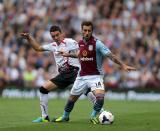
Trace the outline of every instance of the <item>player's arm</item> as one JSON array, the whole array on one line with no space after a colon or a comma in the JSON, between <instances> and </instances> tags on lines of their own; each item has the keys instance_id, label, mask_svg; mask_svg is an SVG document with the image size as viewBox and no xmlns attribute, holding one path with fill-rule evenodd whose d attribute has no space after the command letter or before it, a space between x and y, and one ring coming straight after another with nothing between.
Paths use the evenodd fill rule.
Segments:
<instances>
[{"instance_id":1,"label":"player's arm","mask_svg":"<svg viewBox=\"0 0 160 131\"><path fill-rule=\"evenodd\" d=\"M79 48L78 44L75 40L71 39L67 39L69 40L68 43L67 48L68 52L60 51L59 52L61 55L65 57L78 58L79 54Z\"/></svg>"},{"instance_id":2,"label":"player's arm","mask_svg":"<svg viewBox=\"0 0 160 131\"><path fill-rule=\"evenodd\" d=\"M105 58L103 59L106 60L108 58L112 60L112 61L120 66L123 70L127 71L136 70L136 68L129 66L125 64L115 55L100 41L98 41L97 44L97 49L102 53Z\"/></svg>"},{"instance_id":3,"label":"player's arm","mask_svg":"<svg viewBox=\"0 0 160 131\"><path fill-rule=\"evenodd\" d=\"M73 50L68 53L63 51L59 51L60 54L65 57L78 58L79 54L79 50L77 49L78 50Z\"/></svg>"},{"instance_id":4,"label":"player's arm","mask_svg":"<svg viewBox=\"0 0 160 131\"><path fill-rule=\"evenodd\" d=\"M35 51L42 52L40 51L45 51L43 47L41 46L40 45L29 33L20 33L21 36L28 41L28 42L32 47Z\"/></svg>"},{"instance_id":5,"label":"player's arm","mask_svg":"<svg viewBox=\"0 0 160 131\"><path fill-rule=\"evenodd\" d=\"M110 53L105 57L110 59L111 59L111 60L120 66L123 70L128 71L136 70L136 68L129 66L123 63L117 56L112 53Z\"/></svg>"}]
</instances>

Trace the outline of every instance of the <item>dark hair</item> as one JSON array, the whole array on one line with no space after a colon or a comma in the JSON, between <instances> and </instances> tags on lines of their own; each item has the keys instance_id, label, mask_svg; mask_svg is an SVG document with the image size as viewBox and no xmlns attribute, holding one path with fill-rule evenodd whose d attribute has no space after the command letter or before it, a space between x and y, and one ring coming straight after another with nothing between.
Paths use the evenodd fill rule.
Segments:
<instances>
[{"instance_id":1,"label":"dark hair","mask_svg":"<svg viewBox=\"0 0 160 131\"><path fill-rule=\"evenodd\" d=\"M61 30L59 26L51 26L50 28L50 32L58 31L61 32Z\"/></svg>"},{"instance_id":2,"label":"dark hair","mask_svg":"<svg viewBox=\"0 0 160 131\"><path fill-rule=\"evenodd\" d=\"M90 21L83 21L81 24L81 29L83 29L83 26L91 26L92 28L92 32L93 30L93 23Z\"/></svg>"}]
</instances>

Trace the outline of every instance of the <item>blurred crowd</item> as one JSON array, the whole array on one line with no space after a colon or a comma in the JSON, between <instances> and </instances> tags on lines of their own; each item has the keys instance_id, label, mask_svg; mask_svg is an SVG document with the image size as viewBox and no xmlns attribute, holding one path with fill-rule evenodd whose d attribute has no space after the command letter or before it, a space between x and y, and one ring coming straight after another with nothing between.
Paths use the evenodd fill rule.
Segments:
<instances>
[{"instance_id":1,"label":"blurred crowd","mask_svg":"<svg viewBox=\"0 0 160 131\"><path fill-rule=\"evenodd\" d=\"M32 34L41 45L52 42L49 31L50 26L56 24L60 25L66 37L71 37L78 41L81 37L80 30L80 25L83 20L91 20L94 24L94 35L101 40L120 58L127 64L137 68L137 70L133 72L125 72L118 67L110 60L104 64L104 69L106 73L105 80L105 85L112 88L156 87L160 88L160 0L0 0L0 87L1 89L8 85L15 86L20 88L25 87L37 88L43 84L45 80L49 79L57 73L56 66L52 60L52 56L49 52L41 53L35 52L26 41L19 36L19 32L28 32Z\"/></svg>"}]
</instances>

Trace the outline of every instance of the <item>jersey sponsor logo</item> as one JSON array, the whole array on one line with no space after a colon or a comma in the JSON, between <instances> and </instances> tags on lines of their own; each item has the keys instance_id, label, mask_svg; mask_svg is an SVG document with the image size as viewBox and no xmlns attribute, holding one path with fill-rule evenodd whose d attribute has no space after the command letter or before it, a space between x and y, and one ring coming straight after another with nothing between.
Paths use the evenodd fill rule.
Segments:
<instances>
[{"instance_id":1,"label":"jersey sponsor logo","mask_svg":"<svg viewBox=\"0 0 160 131\"><path fill-rule=\"evenodd\" d=\"M93 45L89 45L88 49L89 51L93 51Z\"/></svg>"},{"instance_id":2,"label":"jersey sponsor logo","mask_svg":"<svg viewBox=\"0 0 160 131\"><path fill-rule=\"evenodd\" d=\"M81 61L93 61L94 60L92 56L91 58L85 57L80 58Z\"/></svg>"},{"instance_id":3,"label":"jersey sponsor logo","mask_svg":"<svg viewBox=\"0 0 160 131\"><path fill-rule=\"evenodd\" d=\"M84 50L83 49L82 54L84 57L87 56L87 52L88 51Z\"/></svg>"}]
</instances>

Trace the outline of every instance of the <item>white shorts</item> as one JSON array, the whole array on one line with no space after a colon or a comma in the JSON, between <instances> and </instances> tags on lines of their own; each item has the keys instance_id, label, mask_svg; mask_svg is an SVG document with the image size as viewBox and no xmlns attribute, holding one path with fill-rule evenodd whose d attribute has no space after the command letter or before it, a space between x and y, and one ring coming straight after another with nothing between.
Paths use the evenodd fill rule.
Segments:
<instances>
[{"instance_id":1,"label":"white shorts","mask_svg":"<svg viewBox=\"0 0 160 131\"><path fill-rule=\"evenodd\" d=\"M96 89L104 90L103 78L102 75L90 75L88 76L78 76L75 81L71 90L70 94L73 95L81 95L81 94L86 92L89 87L91 90L91 91L98 90Z\"/></svg>"}]
</instances>

